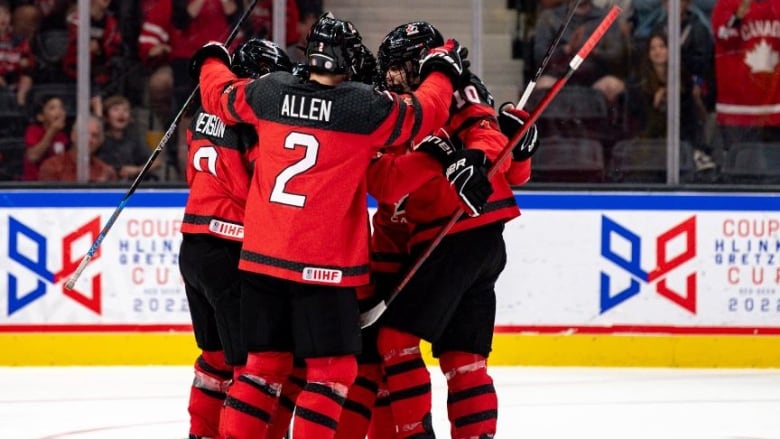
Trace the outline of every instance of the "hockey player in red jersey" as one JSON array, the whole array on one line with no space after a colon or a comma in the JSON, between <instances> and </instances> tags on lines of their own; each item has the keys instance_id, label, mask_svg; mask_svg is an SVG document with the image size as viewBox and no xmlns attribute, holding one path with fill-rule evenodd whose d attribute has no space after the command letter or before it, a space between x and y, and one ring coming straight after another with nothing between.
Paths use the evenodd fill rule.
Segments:
<instances>
[{"instance_id":1,"label":"hockey player in red jersey","mask_svg":"<svg viewBox=\"0 0 780 439\"><path fill-rule=\"evenodd\" d=\"M494 285L506 262L506 252L502 234L505 223L520 214L506 176L510 168L508 161L491 180L493 192L481 215L461 217L386 311L379 323L378 347L383 359L385 376L398 438L432 438L430 378L419 349L420 338L431 342L448 384L448 409L452 438L490 438L495 435L498 403L492 380L487 371L487 359L491 349L496 303ZM379 210L392 209L391 213L381 216L407 225L409 232L407 266L415 261L457 209L457 201L448 190L447 179L436 178L408 194L400 194L388 186L406 189L409 181L386 180L391 168L400 166L401 158L388 154L375 161L369 174L369 190L378 198ZM444 167L448 166L448 157L461 151L495 160L507 143L507 137L500 132L492 97L482 82L473 74L453 94L450 118L443 128L418 141L415 149L438 157ZM389 87L399 91L415 90L419 83L415 67L425 49L441 44L441 34L427 22L412 22L397 27L385 37L377 54ZM535 152L535 126L517 147L522 150ZM522 168L528 169L529 163L518 164ZM519 115L516 111L507 109L508 114ZM401 177L409 172L396 172Z\"/></svg>"},{"instance_id":2,"label":"hockey player in red jersey","mask_svg":"<svg viewBox=\"0 0 780 439\"><path fill-rule=\"evenodd\" d=\"M356 288L369 282L366 170L378 149L385 144L406 144L422 132L432 130L446 121L453 85L464 72L458 43L451 41L431 50L420 65L421 84L416 93L405 97L376 91L370 86L346 80L354 71L362 40L352 24L325 14L314 24L307 37L308 81L278 71L252 81L239 79L226 67L231 56L221 44L208 44L193 55L193 74L199 77L204 108L229 124L250 123L259 133L258 156L247 199L245 233L239 265L242 272L242 328L248 351L247 366L229 390L219 432L226 438L238 439L264 437L279 402L281 388L292 367L293 355L306 359L306 385L297 400L293 429L295 438L332 439L337 426L346 390L357 374L355 355L361 348ZM471 193L465 185L481 183L471 180L460 182L463 195ZM481 207L485 199L470 199L465 202Z\"/></svg>"},{"instance_id":3,"label":"hockey player in red jersey","mask_svg":"<svg viewBox=\"0 0 780 439\"><path fill-rule=\"evenodd\" d=\"M372 439L394 439L393 423L386 391L382 384L381 358L376 348L377 326L373 325L362 330L362 350L358 357L358 374L354 383L350 386L334 439L365 439L367 435ZM388 235L391 228L378 229L374 225L370 246L370 258L371 284L358 289L358 297L361 303L375 304L371 297L380 295L392 285L398 271L396 263L402 260L391 245L400 240ZM379 89L384 89L384 82L381 77L376 58L367 47L363 46L363 54L361 64L352 80L363 82ZM395 231L406 235L406 225L400 225ZM400 239L403 255L406 239ZM430 168L435 175L441 173L434 167ZM371 221L376 224L378 215L374 215ZM405 145L397 147L405 150Z\"/></svg>"},{"instance_id":4,"label":"hockey player in red jersey","mask_svg":"<svg viewBox=\"0 0 780 439\"><path fill-rule=\"evenodd\" d=\"M246 361L246 352L240 342L240 290L238 262L243 234L244 210L257 138L253 125L226 126L219 117L200 109L195 112L192 123L187 131L188 154L187 181L190 189L182 225L183 238L180 253L180 267L190 308L196 341L202 352L195 363L195 375L190 394L190 439L218 437L219 415L226 396L226 391L234 375ZM291 71L291 63L286 53L271 41L252 39L238 47L230 69L241 78L258 77L272 71Z\"/></svg>"}]
</instances>

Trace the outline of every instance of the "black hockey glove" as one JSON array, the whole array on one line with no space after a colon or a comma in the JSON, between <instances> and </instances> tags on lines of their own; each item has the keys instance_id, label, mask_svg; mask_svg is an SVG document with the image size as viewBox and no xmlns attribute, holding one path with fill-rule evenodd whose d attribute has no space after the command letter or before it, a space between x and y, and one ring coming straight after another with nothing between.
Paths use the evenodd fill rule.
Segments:
<instances>
[{"instance_id":1,"label":"black hockey glove","mask_svg":"<svg viewBox=\"0 0 780 439\"><path fill-rule=\"evenodd\" d=\"M474 217L478 216L483 212L489 198L493 191L492 186L488 178L487 173L489 162L484 152L477 149L462 149L453 153L450 157L450 163L444 168L445 175L464 205L464 209L468 215Z\"/></svg>"},{"instance_id":2,"label":"black hockey glove","mask_svg":"<svg viewBox=\"0 0 780 439\"><path fill-rule=\"evenodd\" d=\"M226 66L230 66L231 62L231 56L227 48L222 43L216 42L209 42L197 50L195 52L191 58L190 65L190 75L196 83L199 79L200 71L207 58L214 58L221 60Z\"/></svg>"},{"instance_id":3,"label":"black hockey glove","mask_svg":"<svg viewBox=\"0 0 780 439\"><path fill-rule=\"evenodd\" d=\"M415 150L424 152L430 155L442 164L442 166L447 167L451 162L451 158L456 151L463 149L459 142L457 146L451 140L447 132L442 129L439 129L433 134L427 136L416 146Z\"/></svg>"},{"instance_id":4,"label":"black hockey glove","mask_svg":"<svg viewBox=\"0 0 780 439\"><path fill-rule=\"evenodd\" d=\"M430 49L426 55L420 60L420 70L419 74L422 81L432 72L437 71L443 73L449 77L452 83L454 88L458 88L462 81L464 76L464 71L468 68L464 64L464 59L467 55L468 51L463 47L455 39L449 39L441 46Z\"/></svg>"},{"instance_id":5,"label":"black hockey glove","mask_svg":"<svg viewBox=\"0 0 780 439\"><path fill-rule=\"evenodd\" d=\"M501 105L498 118L500 128L503 134L510 139L523 128L525 121L529 119L529 114L522 110L515 108L512 103L508 102ZM536 125L534 123L522 137L517 145L513 146L512 152L514 161L523 161L529 159L538 149L540 142Z\"/></svg>"}]
</instances>

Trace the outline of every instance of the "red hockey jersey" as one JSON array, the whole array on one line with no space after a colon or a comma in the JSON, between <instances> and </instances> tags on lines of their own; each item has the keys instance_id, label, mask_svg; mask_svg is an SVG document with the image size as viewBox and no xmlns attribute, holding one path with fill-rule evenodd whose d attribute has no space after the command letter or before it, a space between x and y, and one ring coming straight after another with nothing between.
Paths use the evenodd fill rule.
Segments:
<instances>
[{"instance_id":1,"label":"red hockey jersey","mask_svg":"<svg viewBox=\"0 0 780 439\"><path fill-rule=\"evenodd\" d=\"M717 96L716 111L718 122L725 125L751 126L780 125L780 1L752 1L745 17L737 23L729 22L742 0L720 0L714 7L712 14L712 28L715 33L715 74L717 86Z\"/></svg>"},{"instance_id":2,"label":"red hockey jersey","mask_svg":"<svg viewBox=\"0 0 780 439\"><path fill-rule=\"evenodd\" d=\"M187 131L188 149L188 161L186 171L187 181L190 188L181 229L183 233L209 234L219 238L242 242L244 234L243 220L250 175L249 153L255 150L257 137L253 127L243 124L228 127L218 116L207 113L201 109L196 112Z\"/></svg>"},{"instance_id":3,"label":"red hockey jersey","mask_svg":"<svg viewBox=\"0 0 780 439\"><path fill-rule=\"evenodd\" d=\"M398 206L398 202L404 197L403 210L394 213L414 227L409 246L433 239L459 206L460 200L442 173L440 165L431 159L416 158L420 151L404 155L386 154L375 161L369 170L369 190L379 203ZM478 78L473 75L471 83L462 89L455 92L452 101L451 116L444 127L454 141L466 147L483 150L491 161L495 161L509 140L499 130L492 98ZM498 221L507 221L520 215L513 193L504 173L510 171L511 161L507 160L491 180L494 191L490 198L483 214L473 218L465 215L451 228L450 234L478 227Z\"/></svg>"},{"instance_id":4,"label":"red hockey jersey","mask_svg":"<svg viewBox=\"0 0 780 439\"><path fill-rule=\"evenodd\" d=\"M332 87L302 80L284 72L275 72L253 81L237 79L223 63L207 59L202 69L200 79L203 107L230 124L247 123L254 125L259 135L259 154L247 201L245 221L245 235L240 264L241 269L304 283L357 286L369 283L369 221L367 207L366 171L371 160L383 144L406 144L422 130L431 131L446 121L452 88L450 82L441 73L432 73L421 86L414 98L403 99L389 92L381 93L364 84L348 82Z\"/></svg>"}]
</instances>

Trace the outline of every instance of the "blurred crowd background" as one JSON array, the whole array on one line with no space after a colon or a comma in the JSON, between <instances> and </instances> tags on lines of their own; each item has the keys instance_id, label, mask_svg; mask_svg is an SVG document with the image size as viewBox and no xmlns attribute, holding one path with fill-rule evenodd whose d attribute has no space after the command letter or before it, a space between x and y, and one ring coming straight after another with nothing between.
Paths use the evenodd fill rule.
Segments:
<instances>
[{"instance_id":1,"label":"blurred crowd background","mask_svg":"<svg viewBox=\"0 0 780 439\"><path fill-rule=\"evenodd\" d=\"M518 97L544 57L569 9L576 2L573 18L526 106L531 111L613 4L621 5L624 12L538 121L543 144L533 161L532 183L667 184L670 170L679 167L679 183L731 185L742 184L771 185L780 181L780 0L542 0L536 1L508 0L501 12L513 16L516 26L508 31L511 57L522 61L523 71L516 79ZM207 41L224 40L250 1L239 0L90 0L90 62L89 179L91 183L133 181L195 86L186 72L190 54ZM0 1L0 182L76 182L76 117L77 35L81 21L74 0ZM326 1L286 0L284 43L293 61L304 57L300 47L312 21L330 6ZM189 122L185 117L146 179L161 182L181 182L187 144L183 132ZM237 42L252 36L272 39L273 0L260 0L241 30ZM679 32L669 32L670 14L679 14ZM670 58L670 40L679 44L679 61ZM679 155L670 169L669 152Z\"/></svg>"}]
</instances>

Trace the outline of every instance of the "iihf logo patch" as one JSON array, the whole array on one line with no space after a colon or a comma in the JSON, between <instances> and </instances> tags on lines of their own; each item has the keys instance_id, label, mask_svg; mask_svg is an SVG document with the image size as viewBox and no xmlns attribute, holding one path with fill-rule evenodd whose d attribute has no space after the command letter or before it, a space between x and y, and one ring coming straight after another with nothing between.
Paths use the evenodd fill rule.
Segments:
<instances>
[{"instance_id":1,"label":"iihf logo patch","mask_svg":"<svg viewBox=\"0 0 780 439\"><path fill-rule=\"evenodd\" d=\"M317 267L304 267L302 275L302 279L306 281L323 283L340 284L342 277L342 272L339 270Z\"/></svg>"}]
</instances>

